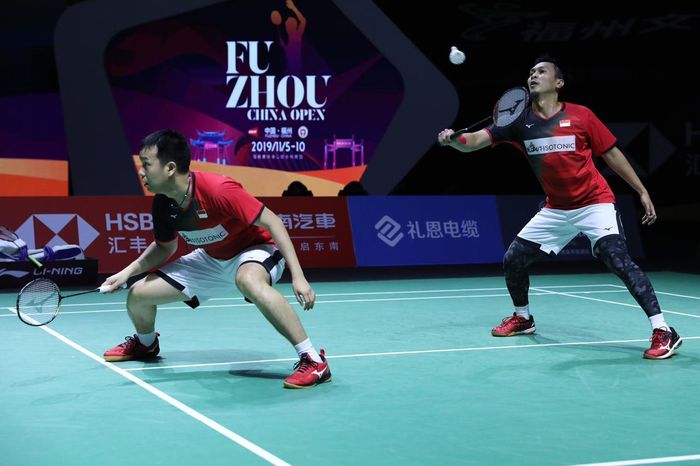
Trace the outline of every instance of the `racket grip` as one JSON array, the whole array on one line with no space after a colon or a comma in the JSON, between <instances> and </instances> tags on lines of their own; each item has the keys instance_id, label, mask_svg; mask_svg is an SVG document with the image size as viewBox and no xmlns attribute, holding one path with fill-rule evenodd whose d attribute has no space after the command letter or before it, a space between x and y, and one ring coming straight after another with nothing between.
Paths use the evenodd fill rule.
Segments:
<instances>
[{"instance_id":1,"label":"racket grip","mask_svg":"<svg viewBox=\"0 0 700 466\"><path fill-rule=\"evenodd\" d=\"M464 128L456 131L451 135L450 136L450 140L453 141L457 140L458 138L469 131L469 129L468 128Z\"/></svg>"},{"instance_id":2,"label":"racket grip","mask_svg":"<svg viewBox=\"0 0 700 466\"><path fill-rule=\"evenodd\" d=\"M109 289L110 287L106 285L103 285L98 288L98 289L100 293L105 293L110 290ZM127 286L126 282L119 287L119 289L125 289Z\"/></svg>"},{"instance_id":3,"label":"racket grip","mask_svg":"<svg viewBox=\"0 0 700 466\"><path fill-rule=\"evenodd\" d=\"M32 262L37 268L39 268L43 267L43 265L40 261L33 257L34 256L29 255L28 258L28 260Z\"/></svg>"}]
</instances>

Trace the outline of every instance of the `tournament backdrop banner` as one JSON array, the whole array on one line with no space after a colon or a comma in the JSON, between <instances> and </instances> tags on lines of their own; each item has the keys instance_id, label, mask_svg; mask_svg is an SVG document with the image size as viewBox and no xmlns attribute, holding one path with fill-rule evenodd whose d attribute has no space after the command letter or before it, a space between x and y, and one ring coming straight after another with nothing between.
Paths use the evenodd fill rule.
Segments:
<instances>
[{"instance_id":1,"label":"tournament backdrop banner","mask_svg":"<svg viewBox=\"0 0 700 466\"><path fill-rule=\"evenodd\" d=\"M119 271L140 255L153 240L153 227L151 209L152 197L138 196L80 196L47 198L37 197L11 199L12 208L4 208L0 213L0 225L16 232L18 236L26 242L29 249L38 249L48 246L71 244L79 245L83 249L85 256L99 260L99 273L113 273ZM355 265L347 207L345 198L271 198L262 200L280 217L287 228L303 267L351 267ZM193 250L181 238L176 256Z\"/></svg>"},{"instance_id":2,"label":"tournament backdrop banner","mask_svg":"<svg viewBox=\"0 0 700 466\"><path fill-rule=\"evenodd\" d=\"M171 128L182 132L190 142L194 161L205 164L197 169L222 171L242 182L256 196L279 196L291 180L300 180L317 195L334 196L348 181L359 180L402 101L404 85L399 73L333 3L301 0L260 0L255 2L236 0L220 3L127 30L115 36L105 52L105 67L130 145L136 151L143 137L156 129Z\"/></svg>"},{"instance_id":3,"label":"tournament backdrop banner","mask_svg":"<svg viewBox=\"0 0 700 466\"><path fill-rule=\"evenodd\" d=\"M357 265L363 266L412 265L490 263L500 262L504 252L495 196L436 196L366 197L348 197Z\"/></svg>"}]
</instances>

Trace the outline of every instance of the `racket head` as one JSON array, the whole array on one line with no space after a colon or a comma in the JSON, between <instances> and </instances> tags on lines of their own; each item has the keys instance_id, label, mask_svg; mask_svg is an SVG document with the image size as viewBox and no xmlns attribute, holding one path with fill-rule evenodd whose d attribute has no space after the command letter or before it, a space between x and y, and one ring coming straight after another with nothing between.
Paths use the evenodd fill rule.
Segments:
<instances>
[{"instance_id":1,"label":"racket head","mask_svg":"<svg viewBox=\"0 0 700 466\"><path fill-rule=\"evenodd\" d=\"M495 105L493 112L493 121L496 127L505 127L510 125L519 119L523 114L530 104L529 96L529 92L525 87L519 86L508 89L504 92Z\"/></svg>"},{"instance_id":2,"label":"racket head","mask_svg":"<svg viewBox=\"0 0 700 466\"><path fill-rule=\"evenodd\" d=\"M59 311L61 298L60 291L57 284L51 280L44 278L38 278L25 285L19 292L16 305L17 315L22 322L31 326L40 326L48 324L55 319Z\"/></svg>"}]
</instances>

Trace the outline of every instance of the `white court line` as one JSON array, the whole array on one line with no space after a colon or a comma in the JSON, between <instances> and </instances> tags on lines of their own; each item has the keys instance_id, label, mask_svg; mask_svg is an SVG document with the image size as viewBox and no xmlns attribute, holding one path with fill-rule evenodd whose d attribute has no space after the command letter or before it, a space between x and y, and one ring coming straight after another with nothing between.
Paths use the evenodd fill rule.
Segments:
<instances>
[{"instance_id":1,"label":"white court line","mask_svg":"<svg viewBox=\"0 0 700 466\"><path fill-rule=\"evenodd\" d=\"M700 300L700 297L696 296L686 295L667 292L664 292L656 290L654 291L658 294L660 294L691 299ZM610 286L612 286L618 288L622 288L627 289L624 286L611 284Z\"/></svg>"},{"instance_id":2,"label":"white court line","mask_svg":"<svg viewBox=\"0 0 700 466\"><path fill-rule=\"evenodd\" d=\"M629 307L639 308L639 304L632 304L624 303L596 298L588 297L570 293L544 290L537 287L532 287L529 289L556 295L560 295L582 299L619 305ZM671 311L666 309L660 309L664 313L686 316L689 317L700 318L700 315L679 312L675 311Z\"/></svg>"},{"instance_id":3,"label":"white court line","mask_svg":"<svg viewBox=\"0 0 700 466\"><path fill-rule=\"evenodd\" d=\"M202 423L248 450L258 456L272 464L280 466L292 466L283 460L246 439L167 394L135 376L98 356L54 330L46 326L41 326L40 329L48 333L69 346L134 383L167 403ZM14 313L17 312L13 309L8 307L7 309ZM37 323L38 322L28 317L27 318Z\"/></svg>"},{"instance_id":4,"label":"white court line","mask_svg":"<svg viewBox=\"0 0 700 466\"><path fill-rule=\"evenodd\" d=\"M578 464L572 466L625 466L649 464L653 464L677 462L691 461L700 459L700 453L695 455L676 456L642 459L617 461L596 463Z\"/></svg>"},{"instance_id":5,"label":"white court line","mask_svg":"<svg viewBox=\"0 0 700 466\"><path fill-rule=\"evenodd\" d=\"M647 342L649 338L641 339L597 341L575 342L551 343L516 345L489 346L483 347L472 347L444 349L415 350L371 353L362 353L339 355L330 355L326 357L329 359L340 359L370 357L411 355L442 353L452 353L472 351L481 351L511 349L518 349L552 347L575 346L602 345L609 344ZM281 362L298 361L298 358L284 358L238 361L234 361L211 363L190 364L150 367L138 367L123 369L126 371L142 371L172 369L207 367L233 365L255 364L277 362ZM700 339L700 336L693 336L689 337L683 337L683 340L691 340Z\"/></svg>"},{"instance_id":6,"label":"white court line","mask_svg":"<svg viewBox=\"0 0 700 466\"><path fill-rule=\"evenodd\" d=\"M488 287L486 288L468 288L446 289L422 290L394 291L366 292L325 293L317 294L318 297L339 296L349 296L372 295L408 294L433 293L464 292L483 291L503 291L508 289L505 287ZM556 285L544 287L545 288L574 288L597 287L608 287L612 285L608 284L589 284L587 285ZM213 298L213 300L237 299L235 298ZM294 295L284 295L288 298L294 298Z\"/></svg>"},{"instance_id":7,"label":"white court line","mask_svg":"<svg viewBox=\"0 0 700 466\"><path fill-rule=\"evenodd\" d=\"M411 301L447 299L481 298L504 297L510 297L506 292L501 294L466 295L413 297L395 298L357 299L316 301L316 304L335 304L365 302ZM125 308L115 309L87 310L81 311L63 311L64 305L62 305L60 315L75 314L93 314L117 312L125 312ZM197 310L213 308L250 307L254 305L250 303L238 303L238 304L202 305L198 306ZM628 290L612 290L610 291L579 291L574 293L583 294L595 294L626 293ZM191 307L182 305L184 306L162 306L158 308L159 311L168 310L191 310ZM549 296L556 295L556 292L541 292L537 293L530 293L530 296ZM5 314L0 317L12 317L14 314ZM298 304L295 301L288 301L292 305Z\"/></svg>"},{"instance_id":8,"label":"white court line","mask_svg":"<svg viewBox=\"0 0 700 466\"><path fill-rule=\"evenodd\" d=\"M318 297L344 296L388 295L405 294L449 293L460 292L489 291L506 291L507 287L491 287L487 288L469 288L447 289L420 290L400 291L353 292L339 293L322 293L315 295ZM575 288L598 287L611 287L616 285L604 284L589 284L587 285L560 285L546 286L541 288ZM93 303L70 303L62 304L61 308L68 307L102 306L106 303L103 302L97 302ZM239 301L243 299L240 295L233 297L218 297L212 298L208 301L225 301L234 300ZM295 295L282 295L286 298L290 299L295 299Z\"/></svg>"},{"instance_id":9,"label":"white court line","mask_svg":"<svg viewBox=\"0 0 700 466\"><path fill-rule=\"evenodd\" d=\"M689 299L700 300L700 297L695 296L685 295L673 293L666 292L656 291L657 294L667 295L677 297L687 298Z\"/></svg>"}]
</instances>

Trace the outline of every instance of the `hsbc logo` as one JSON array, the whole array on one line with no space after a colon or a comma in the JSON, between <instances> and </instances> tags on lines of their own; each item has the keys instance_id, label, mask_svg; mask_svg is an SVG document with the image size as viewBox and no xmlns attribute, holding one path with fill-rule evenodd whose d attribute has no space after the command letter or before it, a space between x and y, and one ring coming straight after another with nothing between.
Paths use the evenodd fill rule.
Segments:
<instances>
[{"instance_id":1,"label":"hsbc logo","mask_svg":"<svg viewBox=\"0 0 700 466\"><path fill-rule=\"evenodd\" d=\"M54 246L68 244L78 244L84 251L90 246L100 233L79 215L75 214L36 214L31 216L15 230L15 233L27 243L27 247L31 249L43 248L45 246Z\"/></svg>"},{"instance_id":2,"label":"hsbc logo","mask_svg":"<svg viewBox=\"0 0 700 466\"><path fill-rule=\"evenodd\" d=\"M375 225L374 227L377 232L377 237L388 246L393 247L405 236L400 230L402 226L389 216L385 214Z\"/></svg>"}]
</instances>

